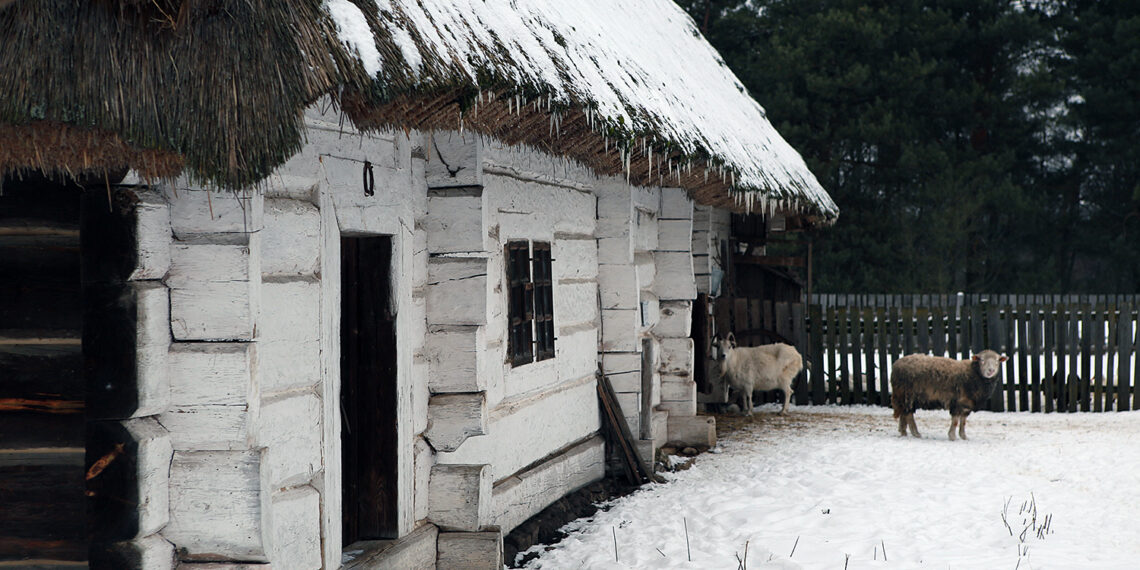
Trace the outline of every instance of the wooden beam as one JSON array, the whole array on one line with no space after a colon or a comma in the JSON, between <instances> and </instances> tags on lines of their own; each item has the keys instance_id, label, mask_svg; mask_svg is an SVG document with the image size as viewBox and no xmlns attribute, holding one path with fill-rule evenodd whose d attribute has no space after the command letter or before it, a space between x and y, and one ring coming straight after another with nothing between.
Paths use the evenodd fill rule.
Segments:
<instances>
[{"instance_id":1,"label":"wooden beam","mask_svg":"<svg viewBox=\"0 0 1140 570\"><path fill-rule=\"evenodd\" d=\"M793 267L806 267L806 262L803 257L783 256L750 256L734 255L733 258L734 263L746 265L774 266Z\"/></svg>"}]
</instances>

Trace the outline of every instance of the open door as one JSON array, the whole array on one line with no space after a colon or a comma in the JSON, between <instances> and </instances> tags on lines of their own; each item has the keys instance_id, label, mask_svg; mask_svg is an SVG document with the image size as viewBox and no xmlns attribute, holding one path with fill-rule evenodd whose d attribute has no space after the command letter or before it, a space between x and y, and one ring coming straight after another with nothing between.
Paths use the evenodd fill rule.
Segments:
<instances>
[{"instance_id":1,"label":"open door","mask_svg":"<svg viewBox=\"0 0 1140 570\"><path fill-rule=\"evenodd\" d=\"M391 272L392 238L383 237L344 237L341 242L342 278L341 391L342 423L343 540L345 545L361 540L397 538L397 413L396 322L391 297Z\"/></svg>"}]
</instances>

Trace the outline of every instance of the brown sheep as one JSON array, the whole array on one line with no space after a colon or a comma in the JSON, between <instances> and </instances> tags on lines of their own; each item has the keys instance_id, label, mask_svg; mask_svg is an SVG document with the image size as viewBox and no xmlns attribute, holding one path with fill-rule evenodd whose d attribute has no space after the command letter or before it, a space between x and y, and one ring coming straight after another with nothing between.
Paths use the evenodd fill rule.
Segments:
<instances>
[{"instance_id":1,"label":"brown sheep","mask_svg":"<svg viewBox=\"0 0 1140 570\"><path fill-rule=\"evenodd\" d=\"M963 440L967 439L965 431L966 418L978 404L989 398L1001 380L1000 364L1008 358L991 350L984 350L968 360L955 360L949 358L915 354L904 356L894 363L891 374L892 404L898 423L900 436L905 436L908 424L913 437L920 437L914 418L915 409L949 409L952 419L948 436L950 440L955 440L955 428Z\"/></svg>"}]
</instances>

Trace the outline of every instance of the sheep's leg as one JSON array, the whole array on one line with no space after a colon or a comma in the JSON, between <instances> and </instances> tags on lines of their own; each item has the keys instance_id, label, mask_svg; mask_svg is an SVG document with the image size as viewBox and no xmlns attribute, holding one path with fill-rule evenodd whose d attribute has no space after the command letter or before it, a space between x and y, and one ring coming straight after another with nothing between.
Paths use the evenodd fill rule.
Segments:
<instances>
[{"instance_id":1,"label":"sheep's leg","mask_svg":"<svg viewBox=\"0 0 1140 570\"><path fill-rule=\"evenodd\" d=\"M746 408L746 415L750 417L753 415L753 394L752 390L746 390L744 396Z\"/></svg>"},{"instance_id":2,"label":"sheep's leg","mask_svg":"<svg viewBox=\"0 0 1140 570\"><path fill-rule=\"evenodd\" d=\"M784 394L784 401L782 411L781 409L780 414L783 414L787 412L790 400L792 394L792 390L789 388L783 390Z\"/></svg>"},{"instance_id":3,"label":"sheep's leg","mask_svg":"<svg viewBox=\"0 0 1140 570\"><path fill-rule=\"evenodd\" d=\"M922 437L919 432L914 418L914 413L912 412L907 415L907 420L910 430L912 436L916 438L920 438Z\"/></svg>"},{"instance_id":4,"label":"sheep's leg","mask_svg":"<svg viewBox=\"0 0 1140 570\"><path fill-rule=\"evenodd\" d=\"M959 435L962 440L966 440L968 439L966 435L965 430L966 419L968 412L961 415L960 418L959 431Z\"/></svg>"},{"instance_id":5,"label":"sheep's leg","mask_svg":"<svg viewBox=\"0 0 1140 570\"><path fill-rule=\"evenodd\" d=\"M955 432L958 427L959 421L959 415L952 415L952 420L950 428L948 434L949 440L954 441L956 438Z\"/></svg>"},{"instance_id":6,"label":"sheep's leg","mask_svg":"<svg viewBox=\"0 0 1140 570\"><path fill-rule=\"evenodd\" d=\"M898 426L900 437L905 437L907 434L907 420L908 414L902 413L898 417Z\"/></svg>"}]
</instances>

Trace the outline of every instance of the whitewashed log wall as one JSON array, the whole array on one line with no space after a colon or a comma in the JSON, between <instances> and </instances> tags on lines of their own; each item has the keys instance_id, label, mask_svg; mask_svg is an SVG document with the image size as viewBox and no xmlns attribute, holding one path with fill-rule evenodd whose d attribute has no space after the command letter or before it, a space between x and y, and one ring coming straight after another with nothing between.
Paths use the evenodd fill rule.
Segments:
<instances>
[{"instance_id":1,"label":"whitewashed log wall","mask_svg":"<svg viewBox=\"0 0 1140 570\"><path fill-rule=\"evenodd\" d=\"M583 167L529 149L507 146L469 134L434 133L429 144L432 154L427 166L428 198L426 227L428 252L427 333L424 352L430 375L429 427L425 437L437 453L437 464L431 471L429 519L447 529L472 533L466 537L441 533L440 560L494 559L496 540L475 540L489 528L504 533L562 496L604 475L602 461L582 461L583 454L600 458L604 444L596 436L600 426L594 384L598 338L597 280L598 268L595 234L595 177ZM556 358L517 366L507 363L507 288L505 282L504 245L513 239L552 243ZM479 484L457 484L457 473L479 474ZM551 482L550 473L565 475L557 485ZM478 550L461 556L456 545Z\"/></svg>"},{"instance_id":2,"label":"whitewashed log wall","mask_svg":"<svg viewBox=\"0 0 1140 570\"><path fill-rule=\"evenodd\" d=\"M693 218L692 254L698 293L716 295L721 292L713 290L713 274L717 271L724 272L724 261L721 257L720 248L721 240L729 240L731 227L731 213L727 210L697 204L694 209Z\"/></svg>"}]
</instances>

